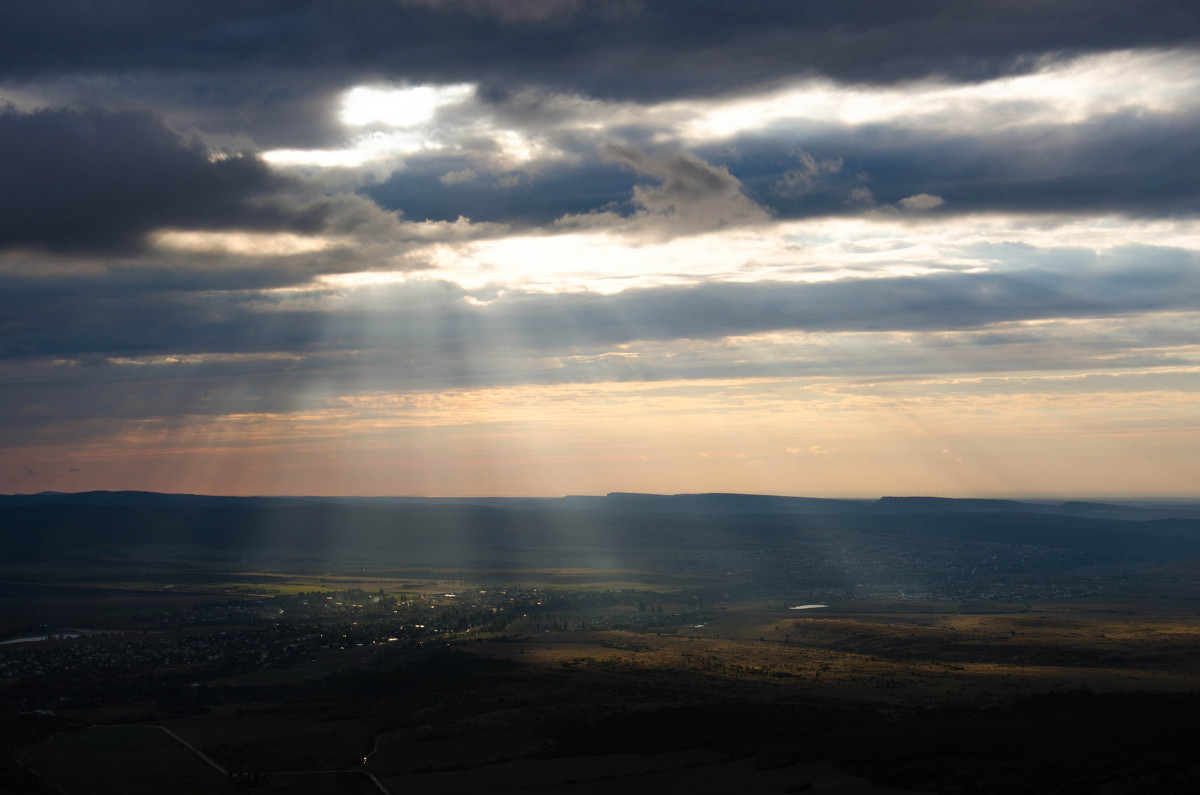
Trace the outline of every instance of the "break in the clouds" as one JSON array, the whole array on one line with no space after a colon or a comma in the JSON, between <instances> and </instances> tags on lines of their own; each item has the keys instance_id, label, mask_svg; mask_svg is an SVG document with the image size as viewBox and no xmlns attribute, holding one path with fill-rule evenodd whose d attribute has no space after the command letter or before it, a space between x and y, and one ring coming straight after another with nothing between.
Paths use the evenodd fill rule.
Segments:
<instances>
[{"instance_id":1,"label":"break in the clouds","mask_svg":"<svg viewBox=\"0 0 1200 795\"><path fill-rule=\"evenodd\" d=\"M1197 388L1200 384L1200 146L1200 13L1184 2L697 3L577 0L389 0L385 2L218 2L187 6L110 1L23 4L0 11L0 445L0 488L153 488L181 491L388 493L737 490L797 493L1194 491Z\"/></svg>"}]
</instances>

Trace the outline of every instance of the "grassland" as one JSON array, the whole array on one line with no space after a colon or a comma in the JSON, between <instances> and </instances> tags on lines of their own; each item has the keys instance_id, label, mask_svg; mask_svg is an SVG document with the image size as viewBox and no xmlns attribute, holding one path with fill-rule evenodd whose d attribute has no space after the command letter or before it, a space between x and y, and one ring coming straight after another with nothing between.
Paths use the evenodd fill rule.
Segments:
<instances>
[{"instance_id":1,"label":"grassland","mask_svg":"<svg viewBox=\"0 0 1200 795\"><path fill-rule=\"evenodd\" d=\"M61 702L54 708L57 736L39 743L9 743L44 783L13 792L228 792L248 784L228 781L150 723L166 725L231 772L255 776L258 790L283 793L370 792L369 772L394 793L514 792L577 793L625 791L881 793L894 791L1065 792L1190 791L1198 737L1191 716L1200 705L1200 631L1193 583L1179 582L1079 600L969 603L849 599L798 612L777 598L723 596L699 574L649 575L640 584L607 570L496 570L223 566L208 562L186 571L134 564L79 566L42 593L49 570L9 571L0 602L6 627L26 629L69 617L74 626L119 626L165 640L250 632L311 632L316 619L302 619L292 631L275 619L245 618L195 628L177 623L175 611L229 603L266 606L302 595L339 605L347 592L395 600L414 616L467 627L409 636L401 644L325 646L299 661L215 672L145 672L156 687L89 703ZM501 623L463 624L460 619L488 612L465 597L494 598L502 586L515 608ZM344 613L338 626L368 628L383 616ZM119 637L59 642L61 646L122 644ZM122 728L87 728L118 721Z\"/></svg>"}]
</instances>

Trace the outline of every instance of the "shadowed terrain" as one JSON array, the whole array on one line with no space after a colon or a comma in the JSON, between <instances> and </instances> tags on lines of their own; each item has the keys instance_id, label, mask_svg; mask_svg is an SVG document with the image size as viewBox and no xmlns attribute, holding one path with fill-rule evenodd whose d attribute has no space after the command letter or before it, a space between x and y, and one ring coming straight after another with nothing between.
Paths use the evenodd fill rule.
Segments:
<instances>
[{"instance_id":1,"label":"shadowed terrain","mask_svg":"<svg viewBox=\"0 0 1200 795\"><path fill-rule=\"evenodd\" d=\"M619 495L555 500L249 499L103 493L0 498L0 640L6 788L15 792L365 792L642 791L749 792L1187 792L1197 783L1195 710L1200 706L1200 512L1195 505L1062 503L913 499L842 501L722 495Z\"/></svg>"}]
</instances>

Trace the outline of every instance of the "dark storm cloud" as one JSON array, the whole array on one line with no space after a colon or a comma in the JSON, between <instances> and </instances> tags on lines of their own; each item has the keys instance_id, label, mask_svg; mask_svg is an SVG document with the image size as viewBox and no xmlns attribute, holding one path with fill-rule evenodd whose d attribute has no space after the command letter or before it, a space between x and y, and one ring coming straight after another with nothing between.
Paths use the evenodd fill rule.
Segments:
<instances>
[{"instance_id":1,"label":"dark storm cloud","mask_svg":"<svg viewBox=\"0 0 1200 795\"><path fill-rule=\"evenodd\" d=\"M61 86L66 104L88 103L102 105L111 102L121 105L133 102L140 106L154 108L170 118L179 129L199 129L219 140L228 138L236 145L251 141L264 148L319 148L339 145L345 139L345 130L335 115L346 87L340 75L278 73L251 71L216 77L202 72L127 76L116 86L85 84L81 87Z\"/></svg>"},{"instance_id":2,"label":"dark storm cloud","mask_svg":"<svg viewBox=\"0 0 1200 795\"><path fill-rule=\"evenodd\" d=\"M375 208L359 198L306 197L296 181L273 174L260 159L246 154L214 159L202 145L178 135L153 114L129 111L51 109L25 114L9 108L0 112L0 248L32 246L61 251L117 251L138 249L147 233L164 228L318 232L350 229L374 219Z\"/></svg>"},{"instance_id":3,"label":"dark storm cloud","mask_svg":"<svg viewBox=\"0 0 1200 795\"><path fill-rule=\"evenodd\" d=\"M0 30L0 75L17 80L76 73L109 73L167 69L216 76L261 71L340 75L348 82L373 78L439 82L482 81L502 86L539 85L601 97L646 99L721 93L797 75L825 75L844 81L892 82L934 75L954 80L975 80L1032 69L1043 58L1135 47L1171 47L1195 43L1200 30L1197 6L1180 0L1049 0L1035 3L1004 0L894 2L890 0L773 0L749 3L698 3L686 0L626 3L562 2L382 2L363 0L257 1L216 0L200 4L150 3L127 0L8 3Z\"/></svg>"}]
</instances>

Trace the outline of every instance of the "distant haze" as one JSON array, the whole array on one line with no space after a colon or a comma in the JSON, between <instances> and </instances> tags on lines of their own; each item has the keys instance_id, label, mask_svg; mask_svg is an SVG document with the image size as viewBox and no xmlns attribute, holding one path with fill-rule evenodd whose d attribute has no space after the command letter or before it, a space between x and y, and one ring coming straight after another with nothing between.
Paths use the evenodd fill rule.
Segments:
<instances>
[{"instance_id":1,"label":"distant haze","mask_svg":"<svg viewBox=\"0 0 1200 795\"><path fill-rule=\"evenodd\" d=\"M719 3L570 0L325 0L151 4L119 0L42 0L0 10L0 493L137 489L225 495L533 495L718 492L877 498L882 495L1200 497L1200 13L1189 3L1050 0L1041 3L831 1Z\"/></svg>"}]
</instances>

